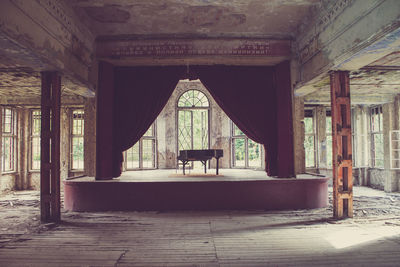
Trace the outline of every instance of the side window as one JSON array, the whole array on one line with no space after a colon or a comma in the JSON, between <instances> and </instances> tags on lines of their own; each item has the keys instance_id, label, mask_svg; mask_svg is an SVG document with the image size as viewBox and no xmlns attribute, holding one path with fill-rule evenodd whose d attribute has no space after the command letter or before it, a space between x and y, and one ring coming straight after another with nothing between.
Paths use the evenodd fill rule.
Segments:
<instances>
[{"instance_id":1,"label":"side window","mask_svg":"<svg viewBox=\"0 0 400 267\"><path fill-rule=\"evenodd\" d=\"M16 170L16 160L15 160L17 140L17 113L15 109L9 108L2 108L2 172L12 172Z\"/></svg>"},{"instance_id":2,"label":"side window","mask_svg":"<svg viewBox=\"0 0 400 267\"><path fill-rule=\"evenodd\" d=\"M330 111L327 111L326 116L326 158L327 160L326 164L327 168L332 168L332 127L331 115Z\"/></svg>"},{"instance_id":3,"label":"side window","mask_svg":"<svg viewBox=\"0 0 400 267\"><path fill-rule=\"evenodd\" d=\"M370 118L371 140L371 147L372 163L372 167L377 168L384 168L384 162L383 139L383 123L382 106L377 106L379 107L374 107L370 109Z\"/></svg>"},{"instance_id":4,"label":"side window","mask_svg":"<svg viewBox=\"0 0 400 267\"><path fill-rule=\"evenodd\" d=\"M317 167L316 164L316 150L315 141L316 133L315 135L314 114L314 110L305 110L304 126L305 132L304 144L305 152L305 156L306 168L312 168Z\"/></svg>"},{"instance_id":5,"label":"side window","mask_svg":"<svg viewBox=\"0 0 400 267\"><path fill-rule=\"evenodd\" d=\"M156 168L156 127L154 122L138 142L133 146L124 152L125 166L125 170L144 169L152 169Z\"/></svg>"},{"instance_id":6,"label":"side window","mask_svg":"<svg viewBox=\"0 0 400 267\"><path fill-rule=\"evenodd\" d=\"M30 169L33 170L40 170L40 154L41 146L40 142L41 124L41 111L39 110L32 110L30 114L31 125L30 140Z\"/></svg>"},{"instance_id":7,"label":"side window","mask_svg":"<svg viewBox=\"0 0 400 267\"><path fill-rule=\"evenodd\" d=\"M257 168L261 167L261 160L262 146L250 139L231 121L231 126L232 154L232 166L238 168Z\"/></svg>"},{"instance_id":8,"label":"side window","mask_svg":"<svg viewBox=\"0 0 400 267\"><path fill-rule=\"evenodd\" d=\"M72 114L71 123L72 124L70 137L71 139L71 170L84 170L84 111L81 109L75 109L77 110L72 110Z\"/></svg>"}]
</instances>

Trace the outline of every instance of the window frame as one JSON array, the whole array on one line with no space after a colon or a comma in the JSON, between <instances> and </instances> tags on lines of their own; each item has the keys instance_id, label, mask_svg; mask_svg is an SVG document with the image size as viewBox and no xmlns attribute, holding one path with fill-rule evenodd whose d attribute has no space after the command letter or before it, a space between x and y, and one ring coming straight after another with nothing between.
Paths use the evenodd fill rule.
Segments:
<instances>
[{"instance_id":1,"label":"window frame","mask_svg":"<svg viewBox=\"0 0 400 267\"><path fill-rule=\"evenodd\" d=\"M230 126L231 138L231 167L237 169L257 169L262 168L263 158L263 153L264 153L262 145L252 140L241 131L243 133L241 134L237 134L236 135L235 130L236 127L239 131L240 129L234 124L232 120L230 121L231 128ZM235 161L235 140L237 140L238 139L244 139L245 154L244 161L244 166L236 166ZM249 151L249 140L251 140L251 141L259 146L259 150L260 164L259 166L250 166Z\"/></svg>"},{"instance_id":2,"label":"window frame","mask_svg":"<svg viewBox=\"0 0 400 267\"><path fill-rule=\"evenodd\" d=\"M371 167L373 168L380 169L384 169L384 153L383 148L384 150L383 129L383 109L382 105L380 105L376 106L370 107L369 111L370 127L370 140L371 162ZM382 135L382 158L377 158L376 156L375 139L378 135ZM378 130L373 126L376 125L373 121L373 115L378 114L379 121L378 124ZM382 162L382 166L378 166L376 163L377 160L379 160Z\"/></svg>"},{"instance_id":3,"label":"window frame","mask_svg":"<svg viewBox=\"0 0 400 267\"><path fill-rule=\"evenodd\" d=\"M18 171L18 159L17 155L18 149L18 113L16 109L12 107L2 107L1 112L1 125L2 129L1 152L1 174L10 174L14 173ZM10 158L10 162L12 166L12 169L5 170L6 163L4 156L4 143L5 145L4 138L11 138L12 142L11 141L12 147L10 150L11 154ZM5 125L6 110L10 110L11 112L10 132L5 132L4 129L6 128Z\"/></svg>"},{"instance_id":4,"label":"window frame","mask_svg":"<svg viewBox=\"0 0 400 267\"><path fill-rule=\"evenodd\" d=\"M70 109L69 117L70 119L70 129L69 133L70 133L69 139L70 145L70 153L69 160L70 162L69 167L70 165L69 170L72 172L80 172L84 171L85 163L84 146L85 148L84 141L84 134L85 122L84 117L85 119L84 107L79 107L81 108L74 108ZM83 164L77 168L74 165L74 139L76 139L77 138L82 138L83 150ZM78 120L82 120L81 129L81 133L79 134L75 134L74 131L74 122L75 118L74 117L74 113L78 111L81 111L82 118Z\"/></svg>"},{"instance_id":5,"label":"window frame","mask_svg":"<svg viewBox=\"0 0 400 267\"><path fill-rule=\"evenodd\" d=\"M151 135L146 135L146 134L148 130L146 132L139 140L135 145L128 149L123 152L124 162L124 170L126 171L143 170L153 170L158 168L157 151L156 121L148 128L152 128ZM148 141L146 140L151 140L152 142L152 156L153 166L151 167L144 167L143 160L143 155L144 151L143 146L144 141ZM139 162L138 167L131 168L129 167L128 169L128 151L132 149L137 145L138 145L138 160Z\"/></svg>"},{"instance_id":6,"label":"window frame","mask_svg":"<svg viewBox=\"0 0 400 267\"><path fill-rule=\"evenodd\" d=\"M305 109L304 116L304 140L303 145L304 147L305 157L304 161L306 170L307 169L313 169L318 168L318 153L317 146L316 141L317 143L316 136L316 123L315 114L315 110L314 108L312 109ZM313 146L314 162L312 166L307 166L307 161L306 148L304 145L307 136L312 136L313 138ZM312 127L313 131L312 133L308 133L306 132L305 121L306 118L311 118L312 122Z\"/></svg>"},{"instance_id":7,"label":"window frame","mask_svg":"<svg viewBox=\"0 0 400 267\"><path fill-rule=\"evenodd\" d=\"M41 110L39 109L30 109L30 127L29 132L30 130L29 141L29 171L34 172L39 172L40 170L40 159L39 161L39 167L34 169L33 164L33 150L33 140L38 138L39 142L39 159L40 157L41 153L41 145L40 141L41 137ZM39 112L38 117L39 115L39 131L38 133L34 133L34 112Z\"/></svg>"}]
</instances>

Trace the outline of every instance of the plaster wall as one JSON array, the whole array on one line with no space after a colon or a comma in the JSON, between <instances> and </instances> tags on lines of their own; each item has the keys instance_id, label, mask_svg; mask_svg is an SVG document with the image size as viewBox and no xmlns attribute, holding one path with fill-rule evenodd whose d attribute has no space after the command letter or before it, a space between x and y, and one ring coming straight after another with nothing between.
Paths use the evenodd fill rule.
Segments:
<instances>
[{"instance_id":1,"label":"plaster wall","mask_svg":"<svg viewBox=\"0 0 400 267\"><path fill-rule=\"evenodd\" d=\"M1 175L0 180L0 193L4 192L5 191L13 190L15 189L16 181L16 175L12 174L3 174L5 175Z\"/></svg>"},{"instance_id":2,"label":"plaster wall","mask_svg":"<svg viewBox=\"0 0 400 267\"><path fill-rule=\"evenodd\" d=\"M369 182L368 186L370 186L374 188L378 188L379 189L384 190L384 188L385 182L387 178L385 169L372 169L372 167L369 171L368 178L369 176L368 182Z\"/></svg>"},{"instance_id":3,"label":"plaster wall","mask_svg":"<svg viewBox=\"0 0 400 267\"><path fill-rule=\"evenodd\" d=\"M304 99L301 97L294 97L293 106L294 106L293 111L294 114L293 119L293 124L294 146L294 153L295 175L305 173L305 160L304 137Z\"/></svg>"}]
</instances>

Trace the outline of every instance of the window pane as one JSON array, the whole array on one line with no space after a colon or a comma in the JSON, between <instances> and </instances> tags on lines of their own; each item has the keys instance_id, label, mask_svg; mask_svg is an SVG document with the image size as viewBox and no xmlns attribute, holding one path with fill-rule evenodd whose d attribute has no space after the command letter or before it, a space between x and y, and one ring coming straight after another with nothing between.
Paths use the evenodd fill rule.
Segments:
<instances>
[{"instance_id":1,"label":"window pane","mask_svg":"<svg viewBox=\"0 0 400 267\"><path fill-rule=\"evenodd\" d=\"M332 168L332 137L331 135L327 135L326 138L326 150L327 166L328 168Z\"/></svg>"},{"instance_id":2,"label":"window pane","mask_svg":"<svg viewBox=\"0 0 400 267\"><path fill-rule=\"evenodd\" d=\"M127 150L127 159L126 157L127 165L127 169L132 169L139 168L139 143L138 141L135 145Z\"/></svg>"},{"instance_id":3,"label":"window pane","mask_svg":"<svg viewBox=\"0 0 400 267\"><path fill-rule=\"evenodd\" d=\"M234 167L245 167L245 138L237 138L233 139L233 152L234 158L233 163Z\"/></svg>"},{"instance_id":4,"label":"window pane","mask_svg":"<svg viewBox=\"0 0 400 267\"><path fill-rule=\"evenodd\" d=\"M12 130L13 116L13 110L8 108L4 108L3 111L3 133L6 133L11 134L13 129Z\"/></svg>"},{"instance_id":5,"label":"window pane","mask_svg":"<svg viewBox=\"0 0 400 267\"><path fill-rule=\"evenodd\" d=\"M154 156L155 140L149 139L143 139L142 142L143 151L142 158L143 168L155 168L155 158Z\"/></svg>"},{"instance_id":6,"label":"window pane","mask_svg":"<svg viewBox=\"0 0 400 267\"><path fill-rule=\"evenodd\" d=\"M72 169L79 170L83 169L84 167L84 111L82 110L73 110L72 115Z\"/></svg>"},{"instance_id":7,"label":"window pane","mask_svg":"<svg viewBox=\"0 0 400 267\"><path fill-rule=\"evenodd\" d=\"M32 137L32 145L31 149L32 153L31 157L31 169L34 170L39 170L40 168L40 137Z\"/></svg>"},{"instance_id":8,"label":"window pane","mask_svg":"<svg viewBox=\"0 0 400 267\"><path fill-rule=\"evenodd\" d=\"M83 135L84 133L84 117L83 110L74 110L73 113L73 125L72 134L75 135Z\"/></svg>"},{"instance_id":9,"label":"window pane","mask_svg":"<svg viewBox=\"0 0 400 267\"><path fill-rule=\"evenodd\" d=\"M41 121L41 112L39 111L32 111L32 135L40 135Z\"/></svg>"},{"instance_id":10,"label":"window pane","mask_svg":"<svg viewBox=\"0 0 400 267\"><path fill-rule=\"evenodd\" d=\"M332 134L332 127L331 116L327 116L326 119L326 133L330 135Z\"/></svg>"},{"instance_id":11,"label":"window pane","mask_svg":"<svg viewBox=\"0 0 400 267\"><path fill-rule=\"evenodd\" d=\"M234 128L233 131L234 136L240 136L245 134L234 124L233 125Z\"/></svg>"},{"instance_id":12,"label":"window pane","mask_svg":"<svg viewBox=\"0 0 400 267\"><path fill-rule=\"evenodd\" d=\"M13 142L13 138L11 137L3 137L2 150L3 167L3 171L12 171L13 169L13 159L14 155L13 150L14 145Z\"/></svg>"},{"instance_id":13,"label":"window pane","mask_svg":"<svg viewBox=\"0 0 400 267\"><path fill-rule=\"evenodd\" d=\"M153 136L154 135L153 132L153 128L154 124L152 124L149 129L148 129L144 135L145 136Z\"/></svg>"},{"instance_id":14,"label":"window pane","mask_svg":"<svg viewBox=\"0 0 400 267\"><path fill-rule=\"evenodd\" d=\"M188 90L179 98L178 103L178 107L208 107L209 103L207 97L201 92L197 90Z\"/></svg>"},{"instance_id":15,"label":"window pane","mask_svg":"<svg viewBox=\"0 0 400 267\"><path fill-rule=\"evenodd\" d=\"M384 160L383 142L383 134L374 134L373 138L374 140L374 147L375 167L382 168L384 167L384 163L383 158Z\"/></svg>"},{"instance_id":16,"label":"window pane","mask_svg":"<svg viewBox=\"0 0 400 267\"><path fill-rule=\"evenodd\" d=\"M314 133L313 120L313 118L311 117L306 117L305 119L304 117L304 122L305 132L306 134L310 134Z\"/></svg>"},{"instance_id":17,"label":"window pane","mask_svg":"<svg viewBox=\"0 0 400 267\"><path fill-rule=\"evenodd\" d=\"M248 139L248 154L249 166L252 167L261 167L261 146L257 143L253 141L250 139Z\"/></svg>"},{"instance_id":18,"label":"window pane","mask_svg":"<svg viewBox=\"0 0 400 267\"><path fill-rule=\"evenodd\" d=\"M73 151L72 158L72 169L83 169L84 165L84 142L83 137L73 137L72 140L72 153Z\"/></svg>"},{"instance_id":19,"label":"window pane","mask_svg":"<svg viewBox=\"0 0 400 267\"><path fill-rule=\"evenodd\" d=\"M305 150L305 153L306 167L315 167L315 157L314 140L314 136L312 135L308 135L310 136L305 136L304 146Z\"/></svg>"}]
</instances>

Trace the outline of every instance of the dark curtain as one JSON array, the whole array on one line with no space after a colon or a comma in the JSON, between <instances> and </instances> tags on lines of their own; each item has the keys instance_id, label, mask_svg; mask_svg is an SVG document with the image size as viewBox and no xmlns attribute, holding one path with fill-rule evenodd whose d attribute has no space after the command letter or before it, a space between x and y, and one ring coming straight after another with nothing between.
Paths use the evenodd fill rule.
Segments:
<instances>
[{"instance_id":1,"label":"dark curtain","mask_svg":"<svg viewBox=\"0 0 400 267\"><path fill-rule=\"evenodd\" d=\"M113 177L120 177L123 158L122 152L132 146L141 138L157 117L167 102L183 73L184 68L180 67L116 67L114 71L115 88L114 103L114 132L113 141L114 145L113 158Z\"/></svg>"},{"instance_id":2,"label":"dark curtain","mask_svg":"<svg viewBox=\"0 0 400 267\"><path fill-rule=\"evenodd\" d=\"M196 72L201 81L209 91L217 103L238 127L250 138L254 141L264 145L266 153L266 170L269 176L278 176L276 152L277 154L277 134L276 127L277 123L276 104L276 94L274 76L274 67L244 66L202 66L200 67L194 67L192 71Z\"/></svg>"}]
</instances>

